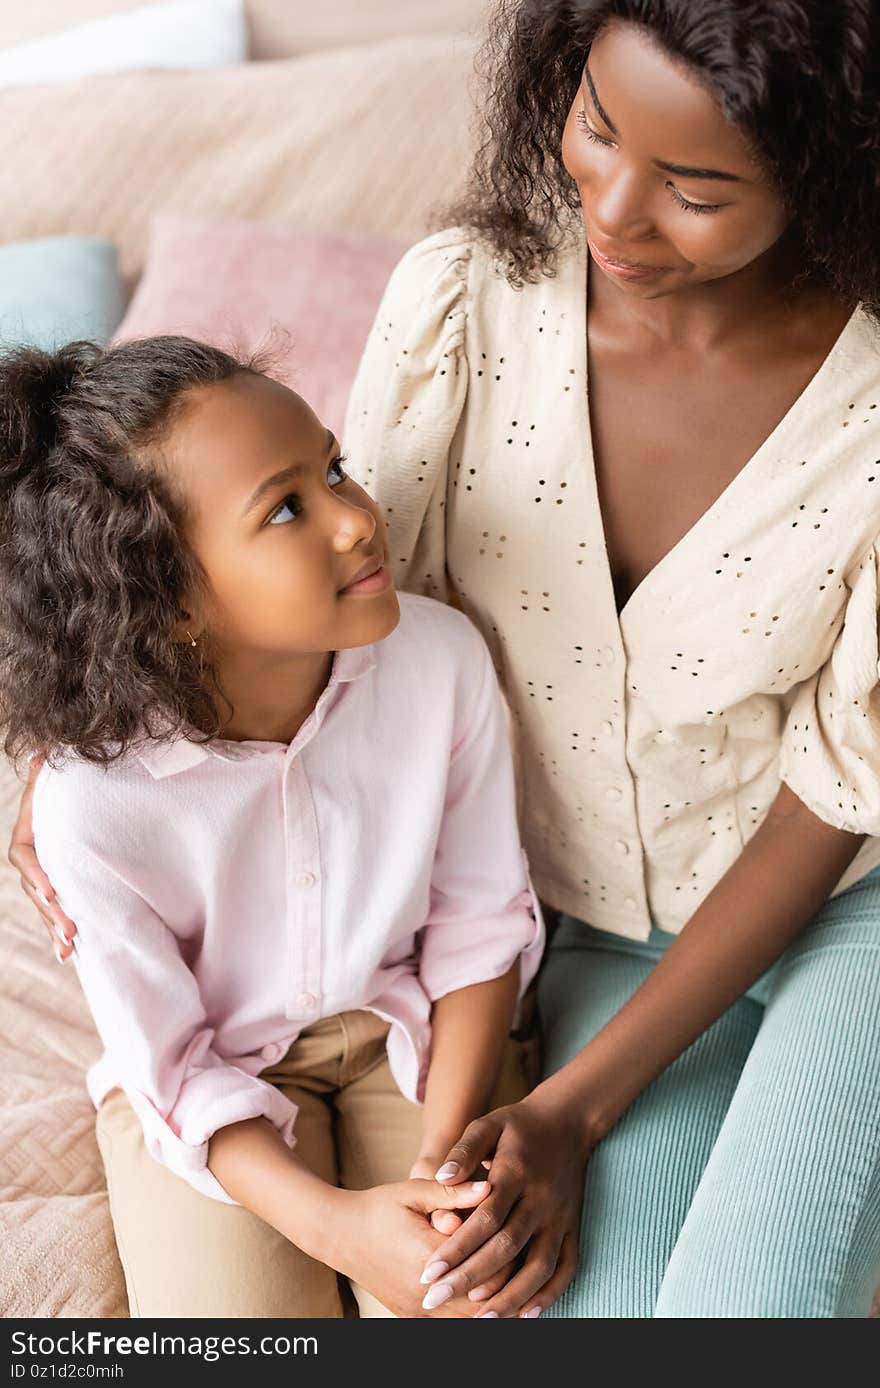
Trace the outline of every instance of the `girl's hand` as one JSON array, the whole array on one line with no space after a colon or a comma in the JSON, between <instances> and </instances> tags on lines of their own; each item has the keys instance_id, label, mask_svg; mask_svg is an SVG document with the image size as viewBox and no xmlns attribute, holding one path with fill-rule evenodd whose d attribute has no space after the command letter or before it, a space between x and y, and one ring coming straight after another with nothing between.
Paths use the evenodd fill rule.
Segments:
<instances>
[{"instance_id":1,"label":"girl's hand","mask_svg":"<svg viewBox=\"0 0 880 1388\"><path fill-rule=\"evenodd\" d=\"M489 1156L491 1192L453 1236L434 1252L423 1277L457 1303L463 1296L479 1306L479 1315L503 1318L536 1316L559 1297L574 1275L588 1146L578 1125L538 1091L519 1103L496 1110L470 1124L460 1141L449 1151L439 1172L448 1190L469 1179ZM522 1266L498 1293L493 1292L494 1277L524 1251Z\"/></svg>"},{"instance_id":2,"label":"girl's hand","mask_svg":"<svg viewBox=\"0 0 880 1388\"><path fill-rule=\"evenodd\" d=\"M442 1152L431 1152L420 1154L410 1169L409 1176L412 1179L428 1180L434 1182L436 1172L444 1160L445 1147ZM463 1222L463 1218L453 1211L440 1209L434 1212L431 1217L432 1226L439 1232L448 1236L456 1232ZM487 1171L490 1165L489 1161L483 1161L482 1166ZM484 1179L482 1171L477 1178Z\"/></svg>"},{"instance_id":3,"label":"girl's hand","mask_svg":"<svg viewBox=\"0 0 880 1388\"><path fill-rule=\"evenodd\" d=\"M35 852L32 816L34 785L44 759L35 756L31 761L28 779L21 798L18 817L13 829L8 852L9 861L20 874L21 887L36 908L49 934L57 960L62 964L73 952L72 942L77 927L65 914L55 899L54 889L41 868Z\"/></svg>"},{"instance_id":4,"label":"girl's hand","mask_svg":"<svg viewBox=\"0 0 880 1388\"><path fill-rule=\"evenodd\" d=\"M451 1298L434 1311L422 1305L426 1289L418 1280L424 1263L431 1260L443 1238L430 1226L430 1217L436 1210L472 1209L485 1199L490 1187L484 1182L442 1187L433 1181L414 1180L357 1191L338 1192L345 1202L338 1242L339 1251L332 1259L332 1266L364 1287L398 1317L414 1318L439 1317L473 1318L479 1308L464 1297Z\"/></svg>"}]
</instances>

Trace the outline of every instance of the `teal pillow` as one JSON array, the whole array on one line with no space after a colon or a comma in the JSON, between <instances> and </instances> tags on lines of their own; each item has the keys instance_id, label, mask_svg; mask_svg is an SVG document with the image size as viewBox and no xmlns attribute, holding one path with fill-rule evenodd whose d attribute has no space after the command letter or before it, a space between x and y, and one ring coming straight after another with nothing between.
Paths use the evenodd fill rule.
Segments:
<instances>
[{"instance_id":1,"label":"teal pillow","mask_svg":"<svg viewBox=\"0 0 880 1388\"><path fill-rule=\"evenodd\" d=\"M107 342L122 318L124 306L115 245L95 236L65 235L30 240L0 246L0 347L30 344L51 349L78 338Z\"/></svg>"}]
</instances>

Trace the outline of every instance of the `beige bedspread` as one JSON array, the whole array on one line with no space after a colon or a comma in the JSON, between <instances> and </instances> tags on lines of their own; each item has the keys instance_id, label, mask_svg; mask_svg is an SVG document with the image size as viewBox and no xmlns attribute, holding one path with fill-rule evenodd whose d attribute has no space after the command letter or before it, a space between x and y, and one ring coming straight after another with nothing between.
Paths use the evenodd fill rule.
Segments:
<instances>
[{"instance_id":1,"label":"beige bedspread","mask_svg":"<svg viewBox=\"0 0 880 1388\"><path fill-rule=\"evenodd\" d=\"M101 1048L71 964L58 967L38 917L22 893L4 852L0 872L0 977L3 981L0 1012L0 1316L88 1317L128 1315L124 1284L110 1224L103 1170L94 1135L94 1112L83 1082L84 1071ZM0 758L0 845L7 845L21 787L6 760Z\"/></svg>"}]
</instances>

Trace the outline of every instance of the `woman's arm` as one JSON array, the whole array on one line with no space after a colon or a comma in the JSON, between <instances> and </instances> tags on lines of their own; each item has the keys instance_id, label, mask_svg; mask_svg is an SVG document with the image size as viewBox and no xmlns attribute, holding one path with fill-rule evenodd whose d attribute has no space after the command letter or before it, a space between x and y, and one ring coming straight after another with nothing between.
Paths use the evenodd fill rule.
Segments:
<instances>
[{"instance_id":1,"label":"woman's arm","mask_svg":"<svg viewBox=\"0 0 880 1388\"><path fill-rule=\"evenodd\" d=\"M636 1097L772 965L822 906L861 845L862 837L833 827L818 818L783 784L765 821L639 989L602 1030L574 1059L520 1103L474 1122L447 1155L442 1179L463 1181L490 1155L492 1194L479 1213L442 1247L442 1260L454 1270L442 1279L458 1292L479 1288L504 1260L531 1244L524 1267L486 1307L499 1316L524 1314L547 1305L560 1294L572 1274L571 1243L577 1232L577 1190L589 1152L608 1132ZM567 1250L563 1268L556 1264L564 1244Z\"/></svg>"},{"instance_id":2,"label":"woman's arm","mask_svg":"<svg viewBox=\"0 0 880 1388\"><path fill-rule=\"evenodd\" d=\"M832 827L816 816L783 784L766 819L736 861L699 908L640 989L580 1055L551 1080L553 1102L578 1106L588 1148L602 1138L634 1099L762 975L795 939L823 905L865 838Z\"/></svg>"},{"instance_id":3,"label":"woman's arm","mask_svg":"<svg viewBox=\"0 0 880 1388\"><path fill-rule=\"evenodd\" d=\"M437 1000L432 1010L432 1049L424 1102L423 1139L418 1158L410 1173L414 1177L432 1178L445 1153L472 1120L485 1111L499 1073L513 1017L519 985L520 966L518 961L501 977L450 992Z\"/></svg>"},{"instance_id":4,"label":"woman's arm","mask_svg":"<svg viewBox=\"0 0 880 1388\"><path fill-rule=\"evenodd\" d=\"M43 763L43 757L36 757L31 760L28 778L20 800L19 811L12 833L8 849L8 860L19 873L21 888L36 908L47 931L58 962L63 964L72 954L76 925L64 912L57 901L54 889L38 860L35 852L32 809L35 782Z\"/></svg>"}]
</instances>

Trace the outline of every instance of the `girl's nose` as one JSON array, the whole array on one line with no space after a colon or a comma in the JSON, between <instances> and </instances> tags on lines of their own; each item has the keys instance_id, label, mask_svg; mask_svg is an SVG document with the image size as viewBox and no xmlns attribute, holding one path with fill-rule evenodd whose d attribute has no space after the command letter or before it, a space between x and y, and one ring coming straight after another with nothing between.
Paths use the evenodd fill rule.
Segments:
<instances>
[{"instance_id":1,"label":"girl's nose","mask_svg":"<svg viewBox=\"0 0 880 1388\"><path fill-rule=\"evenodd\" d=\"M618 163L592 186L590 201L590 220L598 232L611 243L625 243L646 239L654 233L654 225L648 205L648 190L644 181L635 170L628 170Z\"/></svg>"},{"instance_id":2,"label":"girl's nose","mask_svg":"<svg viewBox=\"0 0 880 1388\"><path fill-rule=\"evenodd\" d=\"M378 522L372 512L365 507L353 504L336 495L334 499L339 509L336 518L336 527L334 537L334 545L338 552L346 552L362 542L370 542L375 534Z\"/></svg>"}]
</instances>

